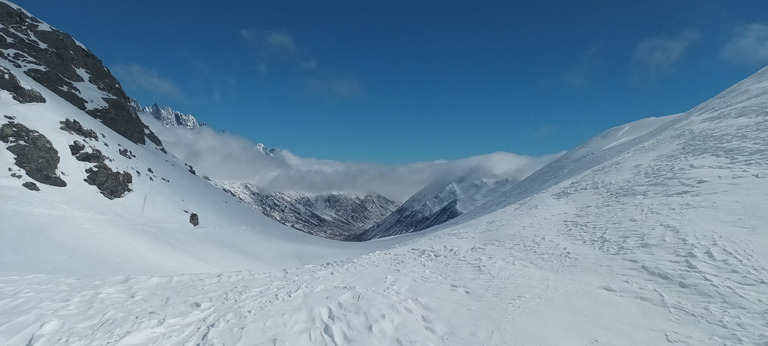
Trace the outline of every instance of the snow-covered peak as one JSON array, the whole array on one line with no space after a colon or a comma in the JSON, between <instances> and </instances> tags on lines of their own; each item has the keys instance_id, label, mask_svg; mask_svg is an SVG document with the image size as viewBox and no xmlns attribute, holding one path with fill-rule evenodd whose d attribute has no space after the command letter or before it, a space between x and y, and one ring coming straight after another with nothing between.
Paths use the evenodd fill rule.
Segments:
<instances>
[{"instance_id":1,"label":"snow-covered peak","mask_svg":"<svg viewBox=\"0 0 768 346\"><path fill-rule=\"evenodd\" d=\"M201 125L193 115L180 112L175 110L168 106L162 107L159 104L155 103L151 106L143 107L136 99L131 99L131 107L138 112L144 112L149 114L161 122L166 126L175 126L184 127L190 130L195 131L199 129Z\"/></svg>"},{"instance_id":2,"label":"snow-covered peak","mask_svg":"<svg viewBox=\"0 0 768 346\"><path fill-rule=\"evenodd\" d=\"M273 156L278 153L281 152L281 149L271 148L268 147L262 143L258 143L254 145L255 150L267 156Z\"/></svg>"}]
</instances>

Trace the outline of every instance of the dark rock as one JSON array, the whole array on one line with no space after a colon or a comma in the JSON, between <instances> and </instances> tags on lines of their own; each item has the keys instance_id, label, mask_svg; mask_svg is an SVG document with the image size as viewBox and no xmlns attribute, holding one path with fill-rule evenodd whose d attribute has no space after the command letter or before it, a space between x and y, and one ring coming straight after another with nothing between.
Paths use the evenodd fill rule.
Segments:
<instances>
[{"instance_id":1,"label":"dark rock","mask_svg":"<svg viewBox=\"0 0 768 346\"><path fill-rule=\"evenodd\" d=\"M81 152L74 158L79 161L93 163L104 163L108 159L101 151L97 149L93 149L92 152Z\"/></svg>"},{"instance_id":2,"label":"dark rock","mask_svg":"<svg viewBox=\"0 0 768 346\"><path fill-rule=\"evenodd\" d=\"M12 167L8 167L8 171L11 172L13 171L13 168Z\"/></svg>"},{"instance_id":3,"label":"dark rock","mask_svg":"<svg viewBox=\"0 0 768 346\"><path fill-rule=\"evenodd\" d=\"M120 155L126 158L131 159L131 155L129 155L129 151L126 149L119 149L118 151Z\"/></svg>"},{"instance_id":4,"label":"dark rock","mask_svg":"<svg viewBox=\"0 0 768 346\"><path fill-rule=\"evenodd\" d=\"M4 118L10 120L14 120L17 119L13 116L8 115L4 115Z\"/></svg>"},{"instance_id":5,"label":"dark rock","mask_svg":"<svg viewBox=\"0 0 768 346\"><path fill-rule=\"evenodd\" d=\"M196 173L192 166L190 165L185 164L185 165L190 173L194 175L196 175Z\"/></svg>"},{"instance_id":6,"label":"dark rock","mask_svg":"<svg viewBox=\"0 0 768 346\"><path fill-rule=\"evenodd\" d=\"M150 168L147 169L149 173L154 173L152 169Z\"/></svg>"},{"instance_id":7,"label":"dark rock","mask_svg":"<svg viewBox=\"0 0 768 346\"><path fill-rule=\"evenodd\" d=\"M195 213L191 213L189 218L189 222L194 226L198 226L199 224L199 218L197 214Z\"/></svg>"},{"instance_id":8,"label":"dark rock","mask_svg":"<svg viewBox=\"0 0 768 346\"><path fill-rule=\"evenodd\" d=\"M26 182L21 185L31 191L40 191L40 188L33 182Z\"/></svg>"},{"instance_id":9,"label":"dark rock","mask_svg":"<svg viewBox=\"0 0 768 346\"><path fill-rule=\"evenodd\" d=\"M6 149L15 155L15 164L24 170L29 177L41 183L58 187L62 187L66 186L66 182L58 176L57 171L60 158L57 151L49 140L45 136L34 130L32 130L21 124L16 123L12 124L3 124L0 128L0 141L13 145L8 146Z\"/></svg>"},{"instance_id":10,"label":"dark rock","mask_svg":"<svg viewBox=\"0 0 768 346\"><path fill-rule=\"evenodd\" d=\"M74 156L81 152L85 149L85 145L76 140L72 143L74 144L69 145L70 150L72 155Z\"/></svg>"},{"instance_id":11,"label":"dark rock","mask_svg":"<svg viewBox=\"0 0 768 346\"><path fill-rule=\"evenodd\" d=\"M37 90L24 88L20 83L17 77L9 70L4 67L0 66L0 89L8 91L14 100L20 103L46 103L45 99ZM16 118L6 115L5 118L13 121Z\"/></svg>"},{"instance_id":12,"label":"dark rock","mask_svg":"<svg viewBox=\"0 0 768 346\"><path fill-rule=\"evenodd\" d=\"M97 163L94 167L86 169L87 177L85 180L88 184L96 186L102 194L109 199L120 198L126 193L132 191L129 186L132 182L132 175L127 172L116 172L104 163Z\"/></svg>"},{"instance_id":13,"label":"dark rock","mask_svg":"<svg viewBox=\"0 0 768 346\"><path fill-rule=\"evenodd\" d=\"M89 138L98 141L98 136L94 130L84 128L81 123L76 120L71 120L68 118L60 122L61 126L60 129L71 133L79 135L85 138Z\"/></svg>"},{"instance_id":14,"label":"dark rock","mask_svg":"<svg viewBox=\"0 0 768 346\"><path fill-rule=\"evenodd\" d=\"M19 179L23 177L22 175L16 173L12 173L11 176L12 177Z\"/></svg>"}]
</instances>

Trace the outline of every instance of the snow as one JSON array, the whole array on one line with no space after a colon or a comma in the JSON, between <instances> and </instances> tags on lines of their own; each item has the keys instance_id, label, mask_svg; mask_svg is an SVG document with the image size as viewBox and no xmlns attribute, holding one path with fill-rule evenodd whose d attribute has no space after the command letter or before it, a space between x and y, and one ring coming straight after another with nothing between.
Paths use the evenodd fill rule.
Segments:
<instances>
[{"instance_id":1,"label":"snow","mask_svg":"<svg viewBox=\"0 0 768 346\"><path fill-rule=\"evenodd\" d=\"M169 274L231 270L284 268L354 256L378 249L375 245L360 247L313 237L281 225L255 212L251 208L187 171L183 163L172 156L163 154L152 146L137 145L123 138L83 112L40 86L17 69L8 66L26 87L35 87L49 102L42 104L18 104L10 98L0 99L0 112L17 117L16 121L46 135L62 157L59 169L68 186L59 188L38 184L42 190L38 195L21 187L22 180L10 177L7 167L15 167L11 153L0 147L0 164L5 172L0 179L0 219L4 220L0 235L0 274ZM99 194L96 188L85 183L85 169L92 165L77 161L69 154L68 147L76 139L98 149L115 161L107 164L115 170L130 172L133 176L132 192L111 202ZM77 120L85 127L106 135L98 141L87 140L60 130L59 122L68 117ZM201 221L200 227L192 227L188 222L188 212L198 213ZM118 154L118 149L129 149L136 159L128 159Z\"/></svg>"},{"instance_id":2,"label":"snow","mask_svg":"<svg viewBox=\"0 0 768 346\"><path fill-rule=\"evenodd\" d=\"M60 152L66 189L41 185L42 192L27 191L3 168L12 166L13 156L0 147L0 345L250 345L535 344L655 345L673 343L689 345L768 344L768 217L765 211L768 180L768 68L750 78L684 114L642 121L608 130L517 183L502 187L496 196L446 224L418 233L363 243L341 243L304 235L259 215L185 169L184 163L149 146L134 145L51 93L38 87L49 103L20 105L3 96L0 111L45 134ZM86 164L73 160L65 147L76 137L58 129L58 121L70 116L107 137L91 143L113 158L116 169L142 172L125 198L108 201L83 181ZM200 214L201 227L190 227L183 209ZM26 87L37 85L17 69L11 69ZM138 157L130 160L115 153L125 147ZM149 181L146 171L151 166L157 179Z\"/></svg>"},{"instance_id":3,"label":"snow","mask_svg":"<svg viewBox=\"0 0 768 346\"><path fill-rule=\"evenodd\" d=\"M102 98L114 98L114 96L100 90L95 86L89 82L90 78L90 74L85 69L77 68L76 71L83 80L83 82L72 82L75 87L79 90L79 95L85 100L87 109L90 110L92 109L107 108L108 104Z\"/></svg>"}]
</instances>

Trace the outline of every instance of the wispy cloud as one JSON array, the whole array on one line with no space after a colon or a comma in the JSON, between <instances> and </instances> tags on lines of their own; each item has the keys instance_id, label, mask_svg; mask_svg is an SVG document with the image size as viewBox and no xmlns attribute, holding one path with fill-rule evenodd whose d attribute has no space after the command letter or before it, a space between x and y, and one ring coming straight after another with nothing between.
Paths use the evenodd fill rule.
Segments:
<instances>
[{"instance_id":1,"label":"wispy cloud","mask_svg":"<svg viewBox=\"0 0 768 346\"><path fill-rule=\"evenodd\" d=\"M655 78L662 74L670 72L674 70L675 65L679 63L685 55L691 45L700 39L700 35L697 31L690 29L681 30L676 36L654 37L648 38L640 42L636 47L633 58L633 64L636 69L636 78Z\"/></svg>"},{"instance_id":2,"label":"wispy cloud","mask_svg":"<svg viewBox=\"0 0 768 346\"><path fill-rule=\"evenodd\" d=\"M312 92L322 96L331 96L343 98L350 98L359 95L363 90L361 85L354 77L346 77L342 78L336 77L329 77L325 78L314 78L308 80L308 87Z\"/></svg>"},{"instance_id":3,"label":"wispy cloud","mask_svg":"<svg viewBox=\"0 0 768 346\"><path fill-rule=\"evenodd\" d=\"M724 46L723 56L735 62L756 65L760 65L768 63L768 25L754 23L738 27L733 38Z\"/></svg>"},{"instance_id":4,"label":"wispy cloud","mask_svg":"<svg viewBox=\"0 0 768 346\"><path fill-rule=\"evenodd\" d=\"M533 133L533 137L538 140L542 140L547 139L554 135L556 132L556 127L550 124L543 124L538 130Z\"/></svg>"},{"instance_id":5,"label":"wispy cloud","mask_svg":"<svg viewBox=\"0 0 768 346\"><path fill-rule=\"evenodd\" d=\"M578 61L568 67L565 72L564 79L566 83L578 89L582 89L586 88L590 81L590 79L595 72L602 61L599 55L599 48L593 47L583 52Z\"/></svg>"},{"instance_id":6,"label":"wispy cloud","mask_svg":"<svg viewBox=\"0 0 768 346\"><path fill-rule=\"evenodd\" d=\"M247 29L240 29L240 37L247 41L252 46L260 49L263 54L294 54L297 50L296 44L292 35L285 31L272 31L270 30L262 31Z\"/></svg>"},{"instance_id":7,"label":"wispy cloud","mask_svg":"<svg viewBox=\"0 0 768 346\"><path fill-rule=\"evenodd\" d=\"M179 87L171 80L160 76L157 71L143 67L137 64L123 64L114 66L111 70L123 84L134 87L140 88L160 95L178 98L183 98L182 93Z\"/></svg>"}]
</instances>

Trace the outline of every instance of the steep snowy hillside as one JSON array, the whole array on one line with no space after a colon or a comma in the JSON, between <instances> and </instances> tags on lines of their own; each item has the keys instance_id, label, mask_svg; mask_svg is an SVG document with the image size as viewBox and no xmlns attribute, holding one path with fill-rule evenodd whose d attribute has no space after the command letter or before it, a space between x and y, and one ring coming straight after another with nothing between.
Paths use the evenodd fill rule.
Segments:
<instances>
[{"instance_id":1,"label":"steep snowy hillside","mask_svg":"<svg viewBox=\"0 0 768 346\"><path fill-rule=\"evenodd\" d=\"M166 153L164 147L143 141L153 135L131 110L120 86L92 53L67 35L48 26L12 4L0 1L0 68L4 81L0 86L0 166L4 174L0 175L0 273L51 273L55 274L96 273L174 273L263 268L280 268L341 258L377 249L354 247L309 236L254 213L251 208L194 175L185 163ZM197 216L199 226L192 226L193 214ZM47 83L51 81L62 82L65 87ZM72 62L71 70L63 62Z\"/></svg>"},{"instance_id":2,"label":"steep snowy hillside","mask_svg":"<svg viewBox=\"0 0 768 346\"><path fill-rule=\"evenodd\" d=\"M16 71L29 77L75 107L85 112L122 136L137 144L144 144L147 138L156 145L161 146L159 139L144 125L130 106L128 98L117 81L94 54L67 34L53 28L9 2L0 2L0 20L3 24L0 28L0 58Z\"/></svg>"},{"instance_id":3,"label":"steep snowy hillside","mask_svg":"<svg viewBox=\"0 0 768 346\"><path fill-rule=\"evenodd\" d=\"M611 146L624 126L590 141L541 174L532 174L511 205L501 198L488 204L497 211L467 213L435 229L396 238L411 240L395 248L337 262L280 271L141 277L76 278L56 276L0 277L0 333L0 342L10 345L49 344L315 344L320 345L465 344L728 345L762 345L768 343L768 252L766 201L768 183L768 68L712 99L682 115L647 121L636 137ZM377 240L359 245L383 243Z\"/></svg>"},{"instance_id":4,"label":"steep snowy hillside","mask_svg":"<svg viewBox=\"0 0 768 346\"><path fill-rule=\"evenodd\" d=\"M146 113L152 116L156 119L160 121L166 126L181 126L193 131L198 129L201 125L193 115L182 113L174 110L168 106L162 107L155 103L151 106L144 107L135 100L131 98L130 102L131 108L138 113Z\"/></svg>"},{"instance_id":5,"label":"steep snowy hillside","mask_svg":"<svg viewBox=\"0 0 768 346\"><path fill-rule=\"evenodd\" d=\"M229 183L212 181L213 184L232 194L253 207L260 212L278 222L306 233L331 239L344 240L351 240L356 238L358 234L390 215L400 204L377 194L370 194L359 196L341 193L310 194L299 192L274 192L270 193L260 192L258 187L248 183L234 182Z\"/></svg>"}]
</instances>

